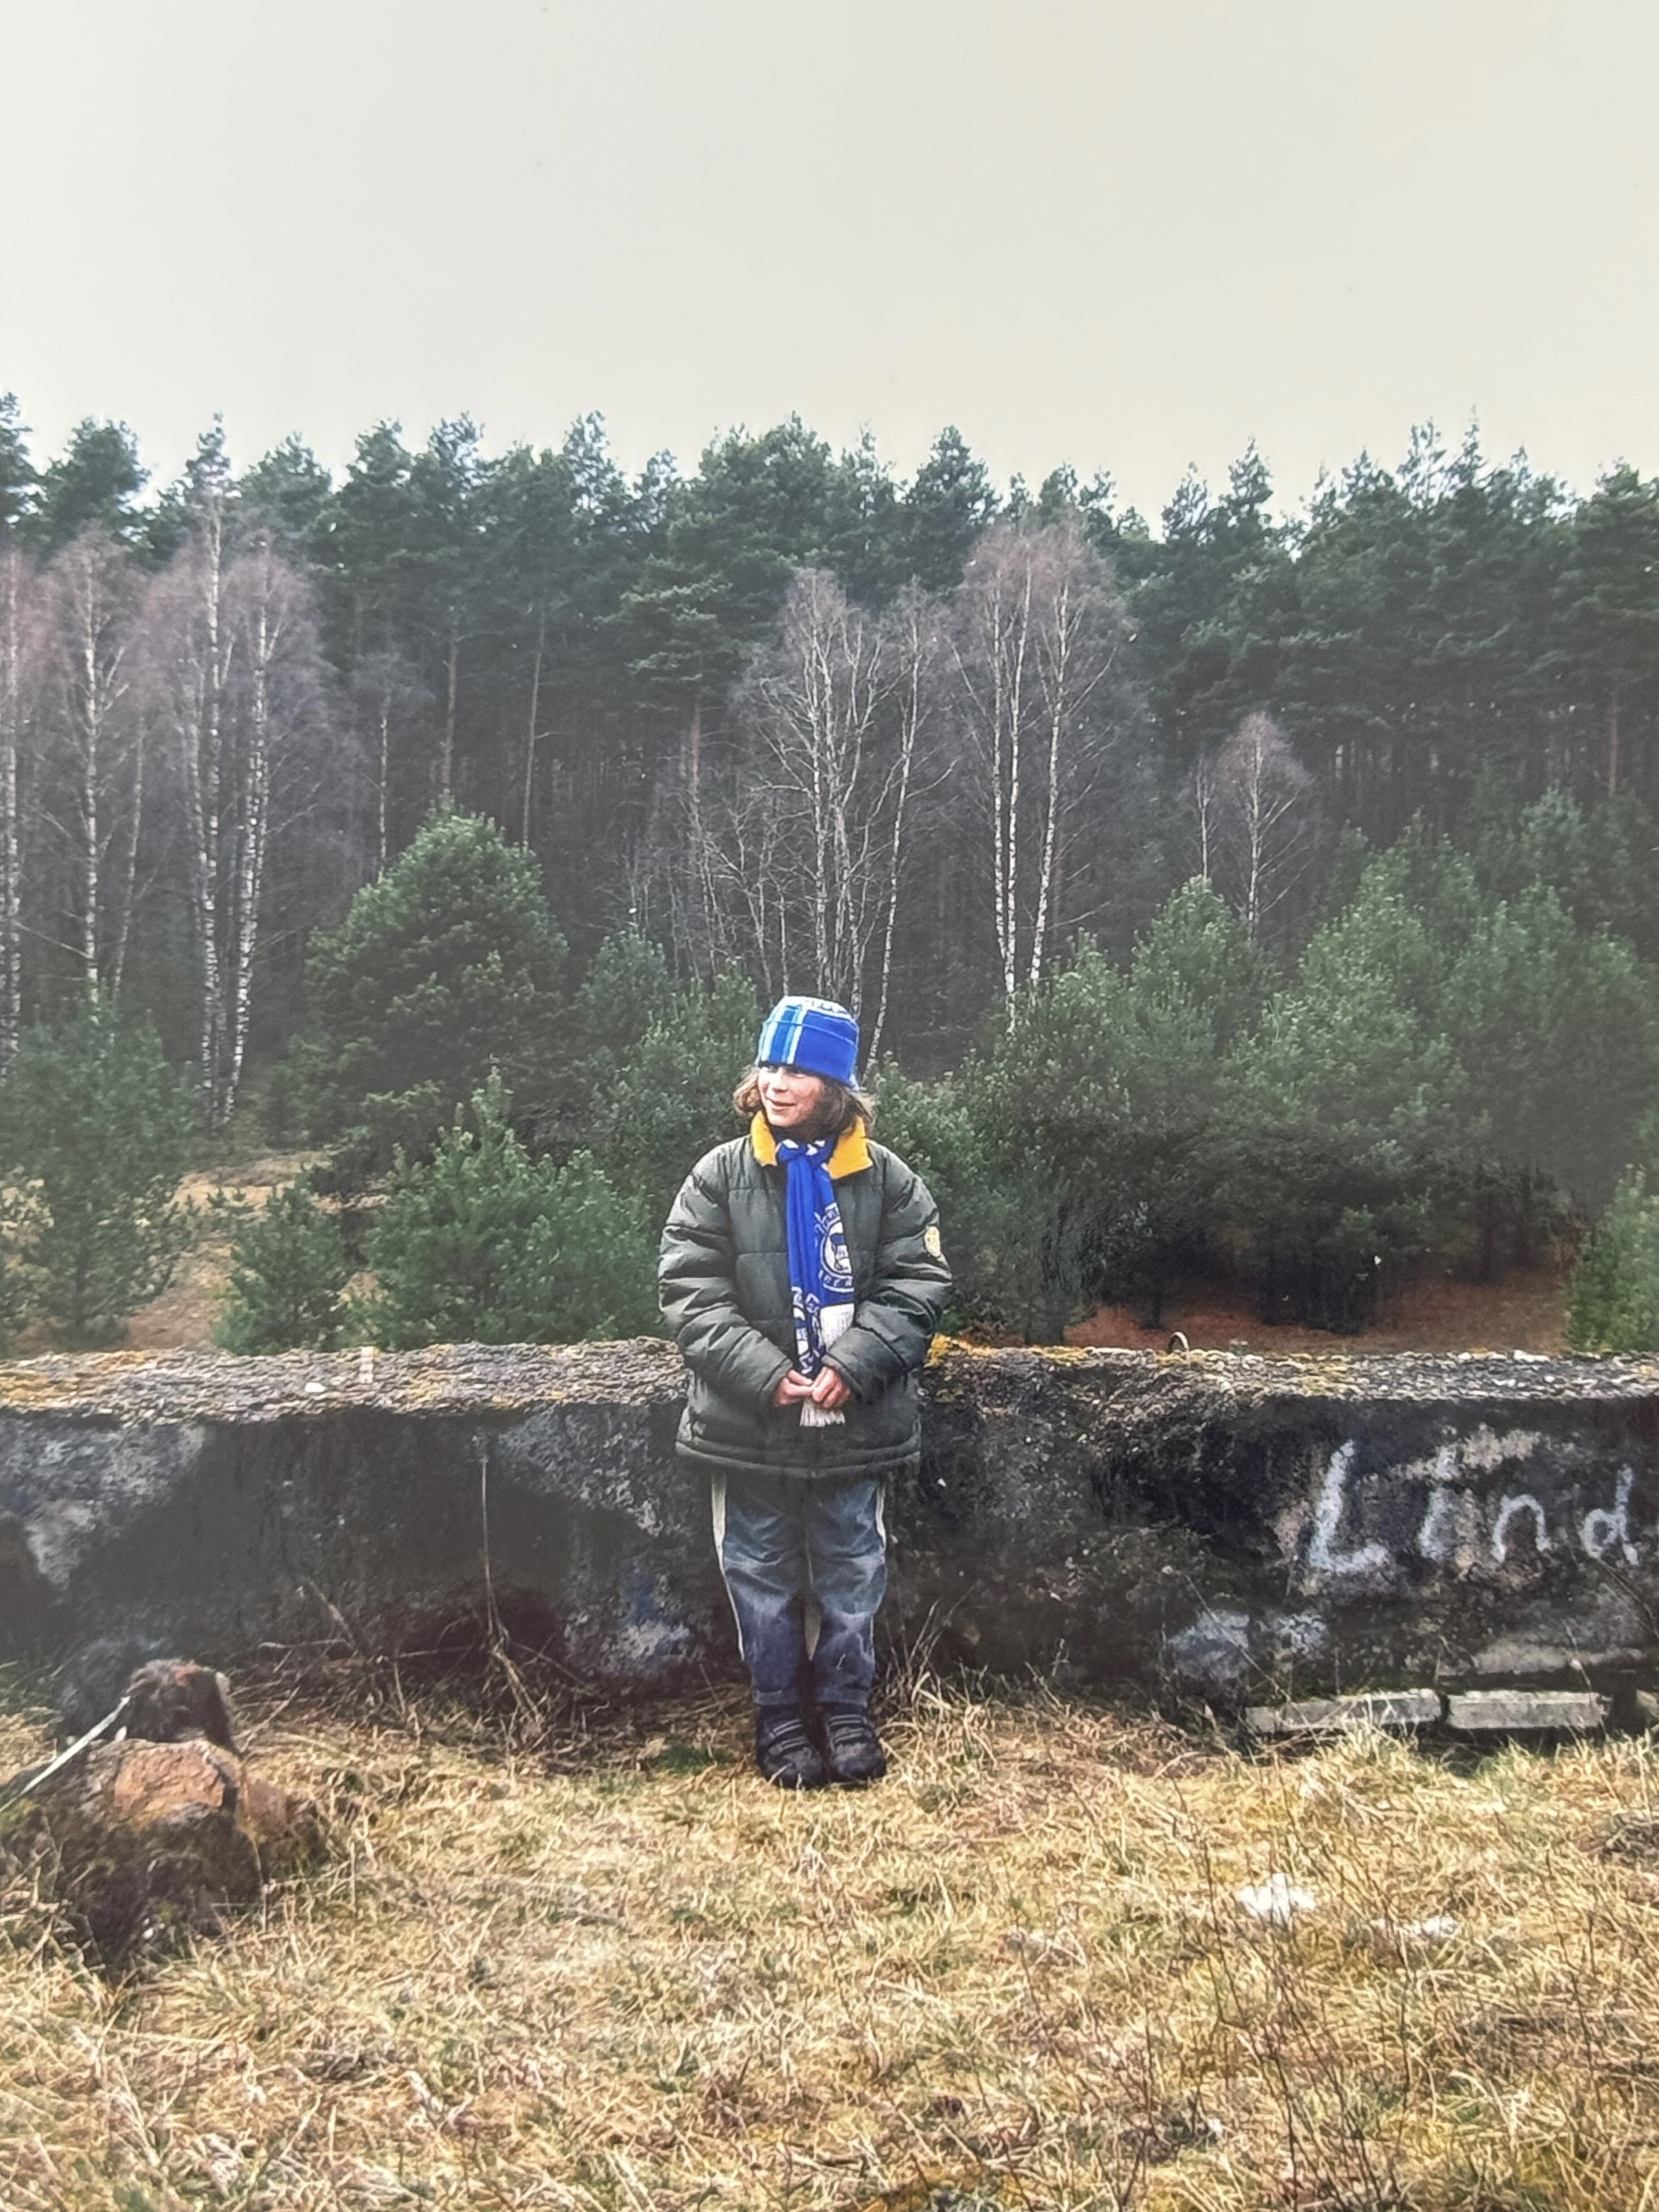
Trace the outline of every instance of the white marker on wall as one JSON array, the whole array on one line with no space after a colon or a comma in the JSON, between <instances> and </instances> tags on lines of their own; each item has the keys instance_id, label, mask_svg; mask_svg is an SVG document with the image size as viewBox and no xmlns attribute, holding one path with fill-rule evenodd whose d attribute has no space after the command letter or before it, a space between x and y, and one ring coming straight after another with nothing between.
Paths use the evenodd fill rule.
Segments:
<instances>
[{"instance_id":1,"label":"white marker on wall","mask_svg":"<svg viewBox=\"0 0 1659 2212\"><path fill-rule=\"evenodd\" d=\"M1322 1483L1309 1547L1308 1565L1314 1573L1343 1578L1392 1578L1394 1562L1387 1547L1376 1540L1348 1551L1338 1548L1346 1503L1346 1483L1357 1451L1357 1443L1350 1439L1333 1454Z\"/></svg>"}]
</instances>

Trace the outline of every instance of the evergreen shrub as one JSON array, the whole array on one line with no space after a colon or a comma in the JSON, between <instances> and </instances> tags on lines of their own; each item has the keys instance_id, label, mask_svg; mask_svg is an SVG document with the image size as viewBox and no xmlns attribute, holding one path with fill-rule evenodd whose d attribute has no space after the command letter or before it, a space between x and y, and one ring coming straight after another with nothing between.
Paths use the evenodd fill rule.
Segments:
<instances>
[{"instance_id":1,"label":"evergreen shrub","mask_svg":"<svg viewBox=\"0 0 1659 2212\"><path fill-rule=\"evenodd\" d=\"M734 1086L753 1056L761 1018L757 996L747 978L725 972L707 983L653 975L628 940L618 940L600 955L574 1007L578 1036L596 1040L580 1067L585 1103L572 1139L593 1151L612 1184L655 1234L690 1167L707 1150L739 1133L732 1103Z\"/></svg>"},{"instance_id":2,"label":"evergreen shrub","mask_svg":"<svg viewBox=\"0 0 1659 2212\"><path fill-rule=\"evenodd\" d=\"M175 1195L186 1164L191 1115L186 1088L167 1064L149 1022L121 1021L105 1004L93 1004L60 1021L27 1031L0 1095L0 1153L35 1206L24 1249L39 1312L72 1344L113 1341L133 1310L164 1290L194 1231L193 1216Z\"/></svg>"},{"instance_id":3,"label":"evergreen shrub","mask_svg":"<svg viewBox=\"0 0 1659 2212\"><path fill-rule=\"evenodd\" d=\"M439 1342L561 1342L655 1331L654 1243L589 1153L578 1152L561 1168L550 1158L533 1158L511 1122L509 1097L494 1074L446 1130L430 1160L398 1154L366 1255L376 1286L353 1307L353 1334L393 1350Z\"/></svg>"},{"instance_id":4,"label":"evergreen shrub","mask_svg":"<svg viewBox=\"0 0 1659 2212\"><path fill-rule=\"evenodd\" d=\"M1156 1326L1172 1284L1209 1258L1218 1221L1226 1054L1257 1019L1267 983L1261 956L1211 888L1196 879L1176 890L1137 944L1127 971L1120 971L1088 940L1045 984L1027 992L954 1076L930 1084L883 1075L880 1134L919 1169L939 1200L945 1242L956 1277L951 1324L1051 1341L1102 1297L1129 1300Z\"/></svg>"},{"instance_id":5,"label":"evergreen shrub","mask_svg":"<svg viewBox=\"0 0 1659 2212\"><path fill-rule=\"evenodd\" d=\"M1590 1236L1573 1273L1569 1290L1567 1341L1575 1352L1607 1353L1644 1353L1659 1351L1659 1191L1650 1191L1644 1173L1634 1170L1621 1180L1614 1196Z\"/></svg>"},{"instance_id":6,"label":"evergreen shrub","mask_svg":"<svg viewBox=\"0 0 1659 2212\"><path fill-rule=\"evenodd\" d=\"M1221 1190L1235 1249L1249 1271L1264 1316L1354 1333L1369 1321L1380 1279L1442 1245L1462 1221L1466 1181L1485 1131L1477 1103L1442 1021L1446 950L1398 885L1395 866L1371 864L1351 906L1314 933L1294 979L1271 1000L1258 1029L1240 1042L1227 1070L1225 1120L1218 1125Z\"/></svg>"},{"instance_id":7,"label":"evergreen shrub","mask_svg":"<svg viewBox=\"0 0 1659 2212\"><path fill-rule=\"evenodd\" d=\"M398 1146L410 1154L425 1149L491 1066L523 1101L541 1104L550 1088L564 945L549 912L533 857L510 845L493 820L444 808L434 815L397 861L356 896L343 926L314 944L307 973L313 1029L295 1054L314 1136L339 1146L343 1162L362 1178L388 1165Z\"/></svg>"},{"instance_id":8,"label":"evergreen shrub","mask_svg":"<svg viewBox=\"0 0 1659 2212\"><path fill-rule=\"evenodd\" d=\"M944 1326L1039 1342L1055 1340L1087 1305L1083 1218L1069 1203L1069 1188L1039 1150L1021 1157L991 1126L981 1070L972 1063L957 1075L928 1082L912 1080L890 1067L877 1079L878 1136L920 1174L939 1206L942 1235L953 1285Z\"/></svg>"},{"instance_id":9,"label":"evergreen shrub","mask_svg":"<svg viewBox=\"0 0 1659 2212\"><path fill-rule=\"evenodd\" d=\"M303 1177L272 1193L259 1213L244 1207L244 1223L234 1243L228 1295L214 1328L215 1340L227 1350L243 1354L275 1353L299 1348L332 1349L339 1343L347 1311L343 1295L352 1268L337 1220L320 1206Z\"/></svg>"}]
</instances>

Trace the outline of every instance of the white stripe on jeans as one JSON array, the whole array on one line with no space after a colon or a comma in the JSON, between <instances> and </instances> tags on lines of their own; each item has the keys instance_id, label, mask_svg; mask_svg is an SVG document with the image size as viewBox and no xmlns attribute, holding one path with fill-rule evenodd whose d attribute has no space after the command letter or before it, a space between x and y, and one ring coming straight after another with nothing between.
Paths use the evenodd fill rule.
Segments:
<instances>
[{"instance_id":1,"label":"white stripe on jeans","mask_svg":"<svg viewBox=\"0 0 1659 2212\"><path fill-rule=\"evenodd\" d=\"M723 1472L711 1471L711 1506L713 1529L717 1560L732 1611L738 1638L739 1657L747 1660L743 1647L742 1623L726 1573L724 1556L726 1522L726 1474Z\"/></svg>"}]
</instances>

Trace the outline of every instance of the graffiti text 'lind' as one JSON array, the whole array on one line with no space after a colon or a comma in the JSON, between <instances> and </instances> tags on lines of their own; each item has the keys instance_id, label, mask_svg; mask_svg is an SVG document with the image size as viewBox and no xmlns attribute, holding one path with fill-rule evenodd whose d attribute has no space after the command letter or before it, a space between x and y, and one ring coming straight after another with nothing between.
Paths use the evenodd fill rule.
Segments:
<instances>
[{"instance_id":1,"label":"graffiti text 'lind'","mask_svg":"<svg viewBox=\"0 0 1659 2212\"><path fill-rule=\"evenodd\" d=\"M1630 1516L1635 1471L1625 1465L1615 1477L1610 1502L1574 1513L1559 1512L1555 1524L1543 1499L1533 1491L1490 1488L1464 1466L1459 1443L1443 1445L1429 1472L1427 1503L1408 1549L1427 1563L1467 1569L1484 1559L1500 1568L1522 1559L1528 1549L1535 1560L1553 1553L1577 1551L1593 1561L1635 1566L1642 1557ZM1406 1565L1400 1547L1352 1528L1354 1468L1359 1445L1350 1438L1333 1453L1325 1470L1308 1538L1305 1565L1310 1579L1376 1586L1394 1581ZM1369 1486L1412 1479L1407 1469L1382 1469L1364 1479Z\"/></svg>"}]
</instances>

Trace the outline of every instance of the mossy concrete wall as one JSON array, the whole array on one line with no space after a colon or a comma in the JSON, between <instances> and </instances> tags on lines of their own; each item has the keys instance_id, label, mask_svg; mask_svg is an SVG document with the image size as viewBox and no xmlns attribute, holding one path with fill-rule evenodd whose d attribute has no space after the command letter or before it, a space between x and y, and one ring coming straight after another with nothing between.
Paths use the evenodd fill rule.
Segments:
<instances>
[{"instance_id":1,"label":"mossy concrete wall","mask_svg":"<svg viewBox=\"0 0 1659 2212\"><path fill-rule=\"evenodd\" d=\"M925 1460L894 1492L890 1640L1007 1670L1058 1666L1090 1684L1135 1680L1221 1700L1409 1680L1645 1683L1659 1658L1659 1370L1651 1363L1375 1356L1283 1360L1232 1356L945 1349L930 1368ZM703 1483L672 1457L681 1372L672 1348L649 1341L560 1349L450 1347L407 1354L49 1358L0 1369L0 1650L44 1653L117 1628L151 1632L194 1657L230 1662L255 1647L350 1637L379 1649L486 1603L537 1622L579 1677L645 1683L702 1667L730 1671L732 1635L708 1546Z\"/></svg>"}]
</instances>

